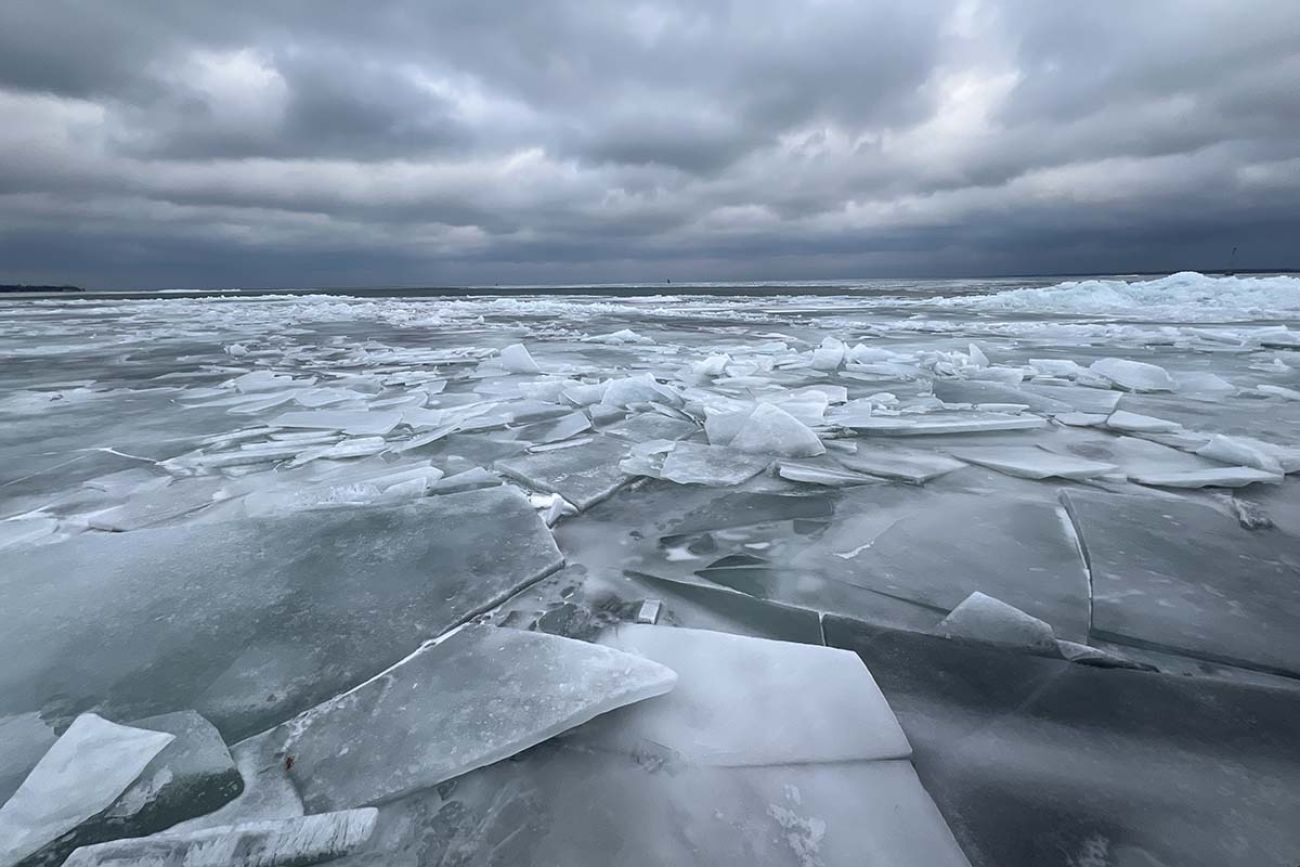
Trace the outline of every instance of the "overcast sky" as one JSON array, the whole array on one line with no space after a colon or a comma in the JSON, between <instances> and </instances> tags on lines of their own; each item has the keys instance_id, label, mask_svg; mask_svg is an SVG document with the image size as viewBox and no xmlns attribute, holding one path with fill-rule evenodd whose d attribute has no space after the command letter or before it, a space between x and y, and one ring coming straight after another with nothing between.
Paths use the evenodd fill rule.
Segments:
<instances>
[{"instance_id":1,"label":"overcast sky","mask_svg":"<svg viewBox=\"0 0 1300 867\"><path fill-rule=\"evenodd\" d=\"M582 0L185 0L3 0L0 4L0 282L76 282L90 287L259 286L796 279L1205 268L1225 265L1235 244L1239 268L1300 264L1300 4L1293 0L1099 0L1092 2L925 0L651 0L623 3Z\"/></svg>"}]
</instances>

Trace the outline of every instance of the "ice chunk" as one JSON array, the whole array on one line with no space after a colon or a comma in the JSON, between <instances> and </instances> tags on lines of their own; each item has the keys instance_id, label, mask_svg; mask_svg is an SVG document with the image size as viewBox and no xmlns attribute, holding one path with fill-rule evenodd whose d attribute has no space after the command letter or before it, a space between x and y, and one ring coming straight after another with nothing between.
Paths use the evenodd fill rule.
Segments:
<instances>
[{"instance_id":1,"label":"ice chunk","mask_svg":"<svg viewBox=\"0 0 1300 867\"><path fill-rule=\"evenodd\" d=\"M698 431L698 426L694 423L654 413L640 413L622 422L604 429L604 433L634 442L645 442L653 440L675 440L684 438Z\"/></svg>"},{"instance_id":2,"label":"ice chunk","mask_svg":"<svg viewBox=\"0 0 1300 867\"><path fill-rule=\"evenodd\" d=\"M1086 459L1070 455L1060 455L1032 446L1006 446L956 449L952 451L953 456L968 462L1000 471L1009 475L1033 479L1043 479L1053 477L1080 480L1114 472L1118 469L1116 465Z\"/></svg>"},{"instance_id":3,"label":"ice chunk","mask_svg":"<svg viewBox=\"0 0 1300 867\"><path fill-rule=\"evenodd\" d=\"M43 720L37 711L10 716L0 717L0 805L8 800L24 779L41 758L57 740L53 728Z\"/></svg>"},{"instance_id":4,"label":"ice chunk","mask_svg":"<svg viewBox=\"0 0 1300 867\"><path fill-rule=\"evenodd\" d=\"M771 454L789 457L807 457L823 454L825 449L817 435L804 424L784 410L770 404L760 403L748 417L739 431L728 444L732 449L753 454Z\"/></svg>"},{"instance_id":5,"label":"ice chunk","mask_svg":"<svg viewBox=\"0 0 1300 867\"><path fill-rule=\"evenodd\" d=\"M1283 398L1287 400L1300 401L1300 390L1269 384L1261 384L1256 387L1257 391L1265 395Z\"/></svg>"},{"instance_id":6,"label":"ice chunk","mask_svg":"<svg viewBox=\"0 0 1300 867\"><path fill-rule=\"evenodd\" d=\"M79 716L37 764L10 799L0 809L0 864L13 865L38 852L109 807L174 738L171 734L113 724L91 712Z\"/></svg>"},{"instance_id":7,"label":"ice chunk","mask_svg":"<svg viewBox=\"0 0 1300 867\"><path fill-rule=\"evenodd\" d=\"M954 434L1017 430L1029 430L1044 427L1047 423L1045 419L1037 416L996 413L962 412L946 413L936 413L890 416L873 416L869 418L840 422L846 426L868 435L891 436L912 436L936 434Z\"/></svg>"},{"instance_id":8,"label":"ice chunk","mask_svg":"<svg viewBox=\"0 0 1300 867\"><path fill-rule=\"evenodd\" d=\"M839 460L848 468L883 478L899 480L919 484L966 466L963 462L939 454L917 451L890 450L864 447L853 454L840 456Z\"/></svg>"},{"instance_id":9,"label":"ice chunk","mask_svg":"<svg viewBox=\"0 0 1300 867\"><path fill-rule=\"evenodd\" d=\"M1175 387L1175 382L1165 369L1153 364L1111 357L1098 360L1090 364L1090 370L1104 377L1118 387L1127 391L1139 392L1172 391Z\"/></svg>"},{"instance_id":10,"label":"ice chunk","mask_svg":"<svg viewBox=\"0 0 1300 867\"><path fill-rule=\"evenodd\" d=\"M933 394L945 403L968 404L1004 403L1024 406L1037 412L1052 413L1070 412L1074 407L1069 403L1019 388L995 383L949 378L939 378L933 382Z\"/></svg>"},{"instance_id":11,"label":"ice chunk","mask_svg":"<svg viewBox=\"0 0 1300 867\"><path fill-rule=\"evenodd\" d=\"M609 345L650 344L655 343L652 339L642 336L630 329L623 329L609 334L583 337L583 342L596 343Z\"/></svg>"},{"instance_id":12,"label":"ice chunk","mask_svg":"<svg viewBox=\"0 0 1300 867\"><path fill-rule=\"evenodd\" d=\"M65 863L65 867L294 867L332 860L347 855L369 839L375 828L378 813L373 807L287 819L253 822L182 833L171 833L99 844L77 850Z\"/></svg>"},{"instance_id":13,"label":"ice chunk","mask_svg":"<svg viewBox=\"0 0 1300 867\"><path fill-rule=\"evenodd\" d=\"M153 714L181 705L197 709L230 740L264 730L393 664L428 639L470 618L558 568L563 559L549 531L517 487L498 487L427 498L404 506L352 508L190 524L123 534L83 534L56 544L5 551L0 628L0 693L37 709L49 703L113 707L130 716Z\"/></svg>"},{"instance_id":14,"label":"ice chunk","mask_svg":"<svg viewBox=\"0 0 1300 867\"><path fill-rule=\"evenodd\" d=\"M519 434L520 438L533 443L543 444L566 440L578 434L591 429L591 423L585 413L578 411L566 415L553 421L541 423L524 428Z\"/></svg>"},{"instance_id":15,"label":"ice chunk","mask_svg":"<svg viewBox=\"0 0 1300 867\"><path fill-rule=\"evenodd\" d=\"M618 465L625 455L626 445L610 438L598 438L588 444L569 449L535 453L526 456L497 461L496 466L500 471L535 490L559 494L580 509L585 509L611 495L630 480Z\"/></svg>"},{"instance_id":16,"label":"ice chunk","mask_svg":"<svg viewBox=\"0 0 1300 867\"><path fill-rule=\"evenodd\" d=\"M1256 483L1278 484L1285 478L1282 474L1246 466L1194 470L1136 473L1130 474L1130 479L1137 483L1150 486L1176 488L1226 487L1241 487Z\"/></svg>"},{"instance_id":17,"label":"ice chunk","mask_svg":"<svg viewBox=\"0 0 1300 867\"><path fill-rule=\"evenodd\" d=\"M212 504L224 483L221 479L186 479L177 481L159 490L138 494L124 504L94 513L87 517L88 526L97 529L116 532L129 531L161 523L196 511Z\"/></svg>"},{"instance_id":18,"label":"ice chunk","mask_svg":"<svg viewBox=\"0 0 1300 867\"><path fill-rule=\"evenodd\" d=\"M596 384L577 384L564 389L561 393L565 399L576 406L587 406L601 402L609 383L603 382Z\"/></svg>"},{"instance_id":19,"label":"ice chunk","mask_svg":"<svg viewBox=\"0 0 1300 867\"><path fill-rule=\"evenodd\" d=\"M671 389L658 383L652 374L645 373L609 381L606 385L600 401L607 405L617 407L626 407L630 404L644 402L678 404L681 398Z\"/></svg>"},{"instance_id":20,"label":"ice chunk","mask_svg":"<svg viewBox=\"0 0 1300 867\"><path fill-rule=\"evenodd\" d=\"M402 421L402 413L397 411L379 411L320 410L316 411L297 411L282 414L268 423L277 427L334 430L357 436L383 436L387 434Z\"/></svg>"},{"instance_id":21,"label":"ice chunk","mask_svg":"<svg viewBox=\"0 0 1300 867\"><path fill-rule=\"evenodd\" d=\"M739 484L763 471L768 465L768 459L738 451L729 447L682 442L676 444L664 459L658 477L681 484L699 484L713 486L726 486Z\"/></svg>"},{"instance_id":22,"label":"ice chunk","mask_svg":"<svg viewBox=\"0 0 1300 867\"><path fill-rule=\"evenodd\" d=\"M666 748L696 764L723 766L769 765L909 758L912 748L866 666L852 653L825 647L747 637L712 631L626 624L600 638L603 643L665 665L678 673L677 685L670 693L615 712L586 727L578 737L596 748L638 752L642 743Z\"/></svg>"},{"instance_id":23,"label":"ice chunk","mask_svg":"<svg viewBox=\"0 0 1300 867\"><path fill-rule=\"evenodd\" d=\"M243 790L237 797L217 810L175 825L168 830L172 833L184 833L254 821L300 817L305 813L301 800L285 769L284 755L275 752L275 742L267 732L244 740L230 749L230 754L243 781Z\"/></svg>"},{"instance_id":24,"label":"ice chunk","mask_svg":"<svg viewBox=\"0 0 1300 867\"><path fill-rule=\"evenodd\" d=\"M935 629L936 633L947 637L966 638L995 643L1042 654L1055 655L1057 650L1053 629L1049 624L997 599L975 591L946 616Z\"/></svg>"},{"instance_id":25,"label":"ice chunk","mask_svg":"<svg viewBox=\"0 0 1300 867\"><path fill-rule=\"evenodd\" d=\"M1251 467L1275 474L1281 474L1285 471L1274 450L1267 448L1268 444L1244 438L1216 435L1205 445L1195 450L1196 454L1228 464L1233 464Z\"/></svg>"},{"instance_id":26,"label":"ice chunk","mask_svg":"<svg viewBox=\"0 0 1300 867\"><path fill-rule=\"evenodd\" d=\"M609 648L545 634L495 627L471 626L417 652L374 679L293 719L281 728L284 752L294 759L289 770L309 811L378 803L427 787L512 755L610 710L670 691L677 677L663 665Z\"/></svg>"},{"instance_id":27,"label":"ice chunk","mask_svg":"<svg viewBox=\"0 0 1300 867\"><path fill-rule=\"evenodd\" d=\"M834 371L843 363L846 351L846 346L842 341L829 336L824 338L818 348L812 354L811 365L815 370Z\"/></svg>"},{"instance_id":28,"label":"ice chunk","mask_svg":"<svg viewBox=\"0 0 1300 867\"><path fill-rule=\"evenodd\" d=\"M513 344L502 349L499 358L502 365L508 372L522 374L540 374L541 370L523 344Z\"/></svg>"},{"instance_id":29,"label":"ice chunk","mask_svg":"<svg viewBox=\"0 0 1300 867\"><path fill-rule=\"evenodd\" d=\"M1055 421L1067 426L1076 427L1097 427L1104 424L1109 416L1105 414L1077 412L1070 412L1055 416Z\"/></svg>"},{"instance_id":30,"label":"ice chunk","mask_svg":"<svg viewBox=\"0 0 1300 867\"><path fill-rule=\"evenodd\" d=\"M1069 386L1049 385L1034 383L1026 383L1018 387L1024 392L1067 404L1079 412L1108 414L1114 411L1122 397L1120 393L1108 388L1097 388L1078 385Z\"/></svg>"},{"instance_id":31,"label":"ice chunk","mask_svg":"<svg viewBox=\"0 0 1300 867\"><path fill-rule=\"evenodd\" d=\"M1120 410L1111 414L1106 421L1106 427L1124 432L1139 433L1159 433L1180 431L1183 427L1179 423L1127 411Z\"/></svg>"},{"instance_id":32,"label":"ice chunk","mask_svg":"<svg viewBox=\"0 0 1300 867\"><path fill-rule=\"evenodd\" d=\"M833 466L783 461L779 463L777 473L779 477L791 481L833 487L878 483L880 478L845 470Z\"/></svg>"}]
</instances>

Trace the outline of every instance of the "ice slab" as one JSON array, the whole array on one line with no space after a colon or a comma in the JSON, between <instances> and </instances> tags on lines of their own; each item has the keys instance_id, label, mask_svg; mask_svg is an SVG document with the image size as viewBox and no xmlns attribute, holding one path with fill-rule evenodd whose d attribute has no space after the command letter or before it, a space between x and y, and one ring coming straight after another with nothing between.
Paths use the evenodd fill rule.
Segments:
<instances>
[{"instance_id":1,"label":"ice slab","mask_svg":"<svg viewBox=\"0 0 1300 867\"><path fill-rule=\"evenodd\" d=\"M591 429L591 422L584 412L572 412L553 421L540 423L523 428L519 433L520 438L533 443L542 444L558 442L569 439Z\"/></svg>"},{"instance_id":2,"label":"ice slab","mask_svg":"<svg viewBox=\"0 0 1300 867\"><path fill-rule=\"evenodd\" d=\"M809 428L785 410L770 404L760 403L753 410L727 444L734 450L754 454L770 454L788 457L807 457L823 454L825 449L817 435ZM714 441L710 434L710 442Z\"/></svg>"},{"instance_id":3,"label":"ice slab","mask_svg":"<svg viewBox=\"0 0 1300 867\"><path fill-rule=\"evenodd\" d=\"M54 729L44 721L39 713L32 712L0 718L0 804L6 802L41 758L57 740Z\"/></svg>"},{"instance_id":4,"label":"ice slab","mask_svg":"<svg viewBox=\"0 0 1300 867\"><path fill-rule=\"evenodd\" d=\"M1296 564L1300 563L1300 540L1280 531L1261 532L1243 529L1235 519L1201 503L1177 499L1070 491L1064 498L1078 530L1092 570L1094 633L1120 643L1162 647L1185 655L1263 669L1300 673L1300 634L1293 628L1300 614L1300 582L1296 582Z\"/></svg>"},{"instance_id":5,"label":"ice slab","mask_svg":"<svg viewBox=\"0 0 1300 867\"><path fill-rule=\"evenodd\" d=\"M1142 472L1130 474L1130 479L1136 483L1155 487L1178 488L1226 487L1231 488L1242 487L1257 483L1276 484L1282 482L1283 477L1281 473L1258 469L1253 467L1241 466L1235 467L1212 468L1195 470Z\"/></svg>"},{"instance_id":6,"label":"ice slab","mask_svg":"<svg viewBox=\"0 0 1300 867\"><path fill-rule=\"evenodd\" d=\"M1004 446L955 449L950 452L953 456L967 462L997 470L1013 476L1032 479L1042 479L1054 477L1077 480L1091 478L1117 471L1116 465L1086 459L1070 455L1059 455L1034 446Z\"/></svg>"},{"instance_id":7,"label":"ice slab","mask_svg":"<svg viewBox=\"0 0 1300 867\"><path fill-rule=\"evenodd\" d=\"M10 867L37 853L109 807L174 738L171 734L113 724L91 712L79 715L33 769L10 799L0 809L0 864Z\"/></svg>"},{"instance_id":8,"label":"ice slab","mask_svg":"<svg viewBox=\"0 0 1300 867\"><path fill-rule=\"evenodd\" d=\"M1036 412L1049 413L1065 413L1075 409L1073 404L1019 388L996 383L952 378L935 378L933 385L933 394L945 403L958 404L977 404L998 403L1023 405Z\"/></svg>"},{"instance_id":9,"label":"ice slab","mask_svg":"<svg viewBox=\"0 0 1300 867\"><path fill-rule=\"evenodd\" d=\"M1067 404L1076 411L1086 413L1100 413L1109 414L1115 410L1122 396L1114 390L1081 386L1063 386L1026 383L1020 387L1023 391Z\"/></svg>"},{"instance_id":10,"label":"ice slab","mask_svg":"<svg viewBox=\"0 0 1300 867\"><path fill-rule=\"evenodd\" d=\"M1126 391L1141 392L1172 391L1176 387L1173 379L1165 369L1157 365L1125 359L1111 357L1098 360L1092 363L1089 368L1093 373L1101 375L1118 387Z\"/></svg>"},{"instance_id":11,"label":"ice slab","mask_svg":"<svg viewBox=\"0 0 1300 867\"><path fill-rule=\"evenodd\" d=\"M471 626L419 651L376 678L289 721L281 729L284 753L294 758L289 772L310 811L385 802L506 758L610 710L670 691L676 674L658 663L605 647L545 634L504 628Z\"/></svg>"},{"instance_id":12,"label":"ice slab","mask_svg":"<svg viewBox=\"0 0 1300 867\"><path fill-rule=\"evenodd\" d=\"M558 568L563 560L549 532L524 495L512 486L431 497L398 507L345 508L247 520L216 521L123 534L85 534L51 545L7 551L0 592L0 714L40 709L59 695L59 703L107 707L126 719L188 705L202 713L230 740L265 729L391 665L418 646Z\"/></svg>"},{"instance_id":13,"label":"ice slab","mask_svg":"<svg viewBox=\"0 0 1300 867\"><path fill-rule=\"evenodd\" d=\"M568 449L536 453L522 457L499 460L495 465L498 470L536 490L558 494L580 509L584 510L608 497L625 484L631 478L618 466L627 453L627 445L611 438L600 437L587 444Z\"/></svg>"},{"instance_id":14,"label":"ice slab","mask_svg":"<svg viewBox=\"0 0 1300 867\"><path fill-rule=\"evenodd\" d=\"M660 478L680 484L697 484L713 486L728 486L742 483L766 469L769 463L767 458L737 451L729 447L686 442L676 444L665 456L659 472Z\"/></svg>"},{"instance_id":15,"label":"ice slab","mask_svg":"<svg viewBox=\"0 0 1300 867\"><path fill-rule=\"evenodd\" d=\"M604 429L604 433L634 442L647 442L653 440L673 440L685 438L699 430L695 423L669 417L656 413L642 413Z\"/></svg>"},{"instance_id":16,"label":"ice slab","mask_svg":"<svg viewBox=\"0 0 1300 867\"><path fill-rule=\"evenodd\" d=\"M295 867L329 861L345 856L367 840L373 833L378 813L373 807L285 819L246 823L183 833L171 833L99 844L77 850L65 863L65 867Z\"/></svg>"},{"instance_id":17,"label":"ice slab","mask_svg":"<svg viewBox=\"0 0 1300 867\"><path fill-rule=\"evenodd\" d=\"M636 403L666 403L670 405L680 404L680 396L670 388L659 383L651 373L645 373L623 378L610 380L605 385L601 400L603 404L615 407L624 407Z\"/></svg>"},{"instance_id":18,"label":"ice slab","mask_svg":"<svg viewBox=\"0 0 1300 867\"><path fill-rule=\"evenodd\" d=\"M96 529L117 532L129 531L158 524L196 511L212 504L223 485L223 479L184 479L160 489L135 495L127 503L91 514L86 519L89 526Z\"/></svg>"},{"instance_id":19,"label":"ice slab","mask_svg":"<svg viewBox=\"0 0 1300 867\"><path fill-rule=\"evenodd\" d=\"M918 451L887 450L864 445L856 453L839 456L839 460L848 468L884 478L919 484L967 466L962 462L940 454Z\"/></svg>"},{"instance_id":20,"label":"ice slab","mask_svg":"<svg viewBox=\"0 0 1300 867\"><path fill-rule=\"evenodd\" d=\"M1055 416L1055 420L1064 425L1072 427L1097 427L1105 424L1109 415L1098 413L1070 412Z\"/></svg>"},{"instance_id":21,"label":"ice slab","mask_svg":"<svg viewBox=\"0 0 1300 867\"><path fill-rule=\"evenodd\" d=\"M217 810L172 826L170 832L183 833L255 821L301 817L305 812L301 799L287 773L283 755L275 751L275 743L267 732L244 740L229 750L243 783L243 790L238 796Z\"/></svg>"},{"instance_id":22,"label":"ice slab","mask_svg":"<svg viewBox=\"0 0 1300 867\"><path fill-rule=\"evenodd\" d=\"M1182 425L1176 422L1127 411L1120 410L1110 414L1105 423L1106 427L1124 432L1137 433L1158 433L1174 432L1182 430Z\"/></svg>"},{"instance_id":23,"label":"ice slab","mask_svg":"<svg viewBox=\"0 0 1300 867\"><path fill-rule=\"evenodd\" d=\"M501 364L509 373L528 374L538 374L542 372L525 346L521 344L513 344L502 349L499 358Z\"/></svg>"},{"instance_id":24,"label":"ice slab","mask_svg":"<svg viewBox=\"0 0 1300 867\"><path fill-rule=\"evenodd\" d=\"M935 629L935 633L949 637L973 639L1003 645L1036 653L1055 655L1057 650L1055 637L1051 625L997 599L976 591L969 596L942 620Z\"/></svg>"},{"instance_id":25,"label":"ice slab","mask_svg":"<svg viewBox=\"0 0 1300 867\"><path fill-rule=\"evenodd\" d=\"M954 434L1017 430L1030 430L1044 427L1047 423L1044 418L1031 415L1014 415L999 413L960 412L936 412L932 413L890 416L875 416L843 422L844 426L849 427L863 434L886 436L912 436L936 434Z\"/></svg>"},{"instance_id":26,"label":"ice slab","mask_svg":"<svg viewBox=\"0 0 1300 867\"><path fill-rule=\"evenodd\" d=\"M1274 473L1288 473L1300 470L1300 448L1277 445L1253 438L1216 435L1207 443L1195 450L1198 455L1225 463L1252 467Z\"/></svg>"},{"instance_id":27,"label":"ice slab","mask_svg":"<svg viewBox=\"0 0 1300 867\"><path fill-rule=\"evenodd\" d=\"M644 743L667 749L699 765L741 766L908 758L911 747L866 667L853 654L820 646L762 639L704 630L625 624L601 636L602 643L653 660L677 672L678 682L671 693L614 712L584 728L580 741L598 748L637 753Z\"/></svg>"},{"instance_id":28,"label":"ice slab","mask_svg":"<svg viewBox=\"0 0 1300 867\"><path fill-rule=\"evenodd\" d=\"M43 517L29 517L25 518L16 518L0 521L0 550L13 545L23 545L40 540L54 533L59 523L55 518Z\"/></svg>"},{"instance_id":29,"label":"ice slab","mask_svg":"<svg viewBox=\"0 0 1300 867\"><path fill-rule=\"evenodd\" d=\"M316 411L298 411L285 413L268 422L274 427L299 428L341 431L346 434L358 436L385 436L402 421L402 413L398 411L381 411L320 410Z\"/></svg>"},{"instance_id":30,"label":"ice slab","mask_svg":"<svg viewBox=\"0 0 1300 867\"><path fill-rule=\"evenodd\" d=\"M1287 387L1270 384L1261 384L1256 387L1258 392L1271 397L1279 397L1287 400L1296 401L1300 401L1300 390L1298 390Z\"/></svg>"},{"instance_id":31,"label":"ice slab","mask_svg":"<svg viewBox=\"0 0 1300 867\"><path fill-rule=\"evenodd\" d=\"M881 479L877 477L838 468L833 466L783 461L778 464L777 473L779 477L791 481L833 487L842 487L855 485L879 483Z\"/></svg>"}]
</instances>

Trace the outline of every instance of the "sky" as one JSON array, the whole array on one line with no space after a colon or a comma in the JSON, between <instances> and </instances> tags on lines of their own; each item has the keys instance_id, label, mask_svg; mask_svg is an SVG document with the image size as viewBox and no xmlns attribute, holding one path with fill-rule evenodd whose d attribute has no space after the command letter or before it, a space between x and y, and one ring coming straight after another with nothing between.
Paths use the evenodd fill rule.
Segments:
<instances>
[{"instance_id":1,"label":"sky","mask_svg":"<svg viewBox=\"0 0 1300 867\"><path fill-rule=\"evenodd\" d=\"M1300 5L1294 0L906 0L652 0L602 3L589 0L117 0L4 0L0 5L0 282L71 282L91 288L256 287L805 279L1165 271L1198 268L1300 267Z\"/></svg>"}]
</instances>

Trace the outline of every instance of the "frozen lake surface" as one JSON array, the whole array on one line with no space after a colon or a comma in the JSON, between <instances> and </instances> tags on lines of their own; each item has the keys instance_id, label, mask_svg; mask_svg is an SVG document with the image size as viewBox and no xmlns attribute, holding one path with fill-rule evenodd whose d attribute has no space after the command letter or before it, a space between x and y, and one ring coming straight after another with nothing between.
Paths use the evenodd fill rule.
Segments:
<instances>
[{"instance_id":1,"label":"frozen lake surface","mask_svg":"<svg viewBox=\"0 0 1300 867\"><path fill-rule=\"evenodd\" d=\"M338 295L13 299L0 304L0 803L0 865L76 863L168 863L249 863L426 864L1099 865L1279 865L1300 864L1300 535L1300 278L1178 275L1158 280L1019 281L615 288L392 297Z\"/></svg>"}]
</instances>

